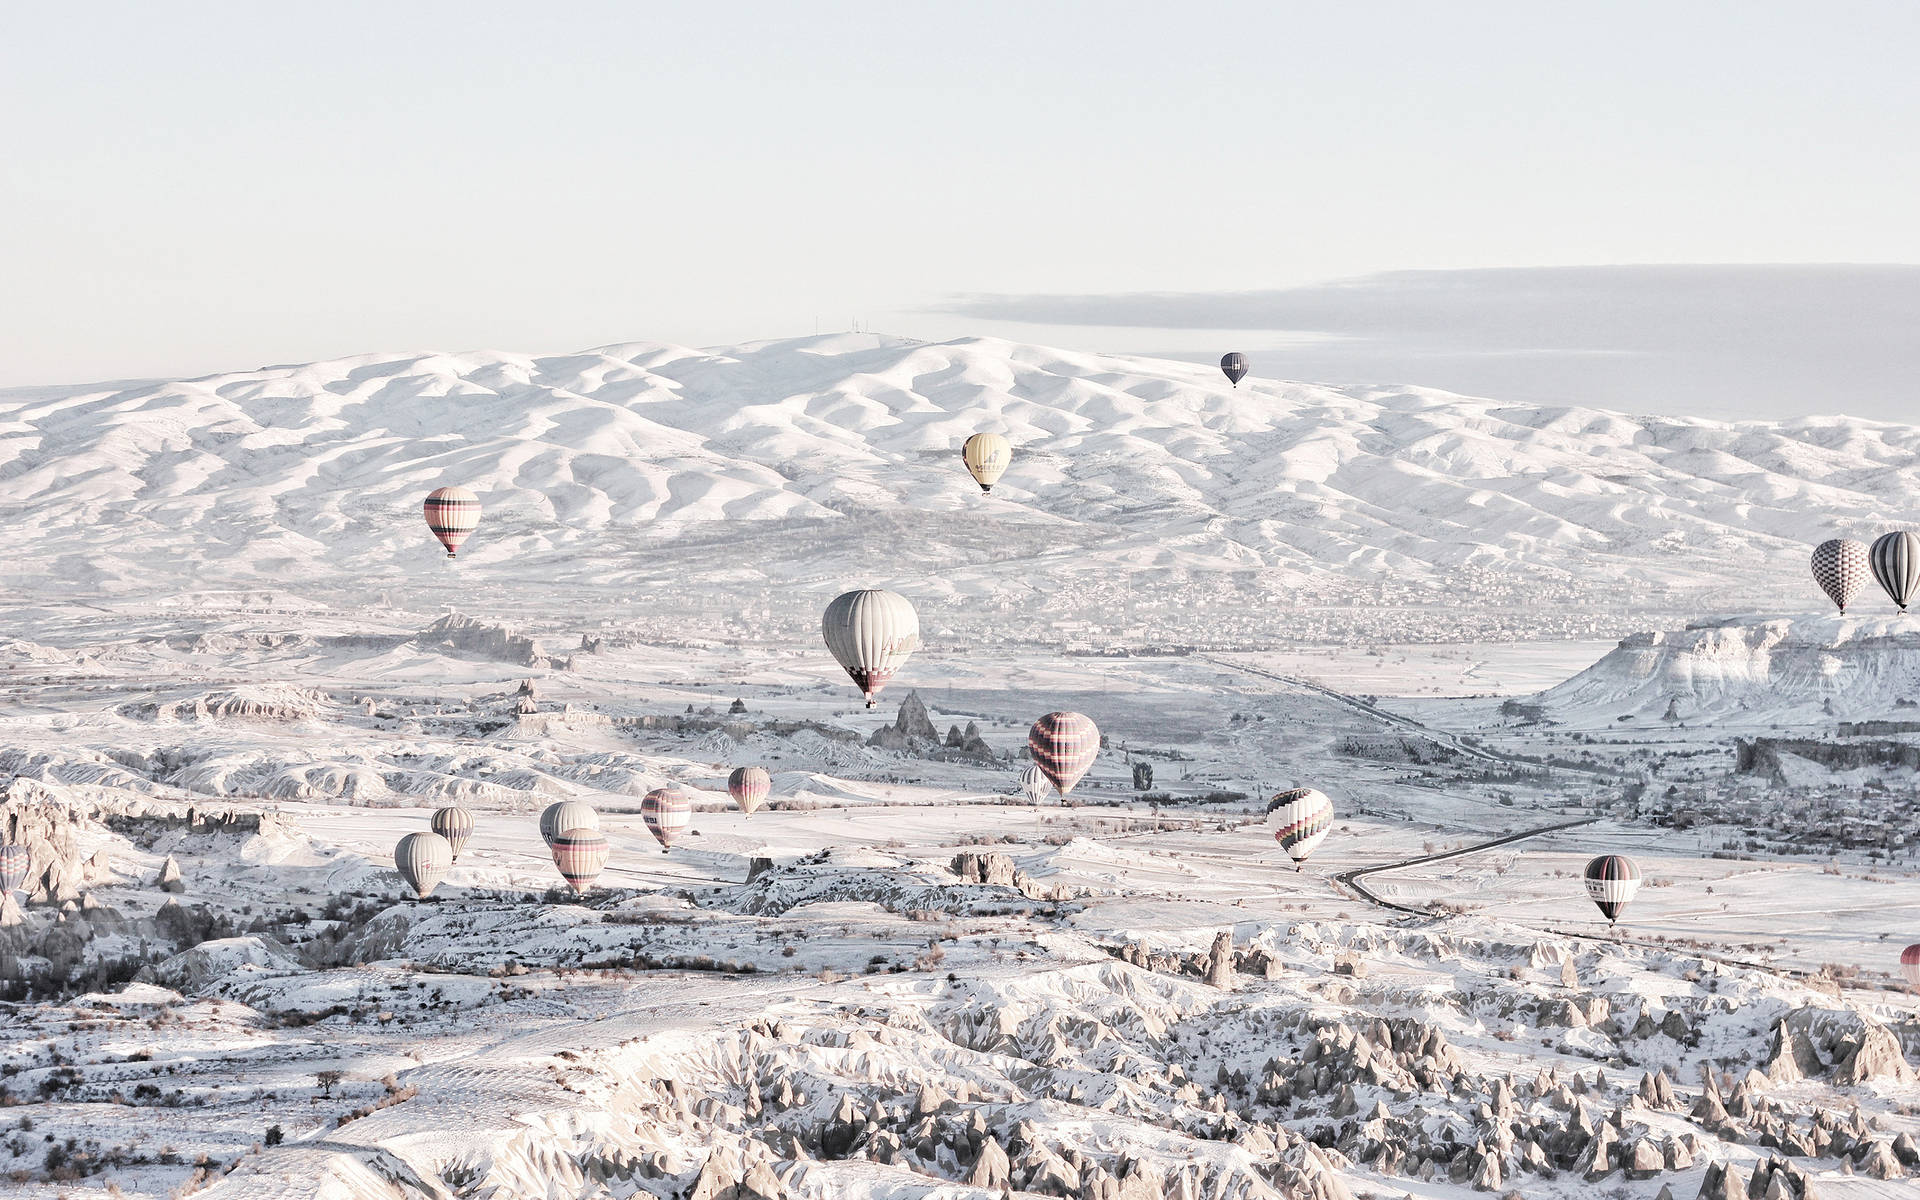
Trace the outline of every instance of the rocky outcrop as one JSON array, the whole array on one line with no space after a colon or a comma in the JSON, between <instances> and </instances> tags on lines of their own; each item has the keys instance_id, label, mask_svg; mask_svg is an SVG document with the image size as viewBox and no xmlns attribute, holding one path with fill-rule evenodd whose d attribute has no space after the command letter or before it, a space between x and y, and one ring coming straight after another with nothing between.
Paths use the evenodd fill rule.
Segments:
<instances>
[{"instance_id":1,"label":"rocky outcrop","mask_svg":"<svg viewBox=\"0 0 1920 1200\"><path fill-rule=\"evenodd\" d=\"M456 613L449 613L424 630L416 640L423 647L449 650L465 655L530 667L561 670L569 669L572 661L548 654L537 639L517 634L506 627L488 623Z\"/></svg>"}]
</instances>

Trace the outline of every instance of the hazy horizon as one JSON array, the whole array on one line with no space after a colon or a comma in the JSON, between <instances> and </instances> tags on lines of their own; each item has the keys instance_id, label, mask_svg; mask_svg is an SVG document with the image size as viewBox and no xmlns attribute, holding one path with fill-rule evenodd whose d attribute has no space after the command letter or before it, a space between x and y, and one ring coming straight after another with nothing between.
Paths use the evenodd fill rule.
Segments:
<instances>
[{"instance_id":1,"label":"hazy horizon","mask_svg":"<svg viewBox=\"0 0 1920 1200\"><path fill-rule=\"evenodd\" d=\"M1627 3L1590 13L1503 1L1443 8L1401 2L1290 11L1245 2L1188 7L982 4L964 14L854 2L817 12L758 2L712 12L587 3L539 13L500 3L339 4L320 12L219 3L169 13L132 4L22 10L0 52L0 123L10 154L0 193L0 242L13 286L0 293L0 387L187 376L280 363L429 348L541 350L645 339L704 346L860 326L938 341L983 331L1091 350L1202 355L1189 314L1143 313L1140 297L1364 297L1381 312L1343 314L1360 335L1274 329L1270 313L1230 318L1267 336L1242 345L1276 374L1333 380L1392 379L1636 408L1720 412L1733 402L1717 320L1696 310L1617 363L1580 362L1577 338L1506 347L1470 305L1459 327L1396 332L1413 272L1920 263L1909 198L1920 191L1920 83L1905 63L1920 11L1894 2L1849 5L1845 21L1797 6ZM1028 311L955 312L956 297L1100 298L1129 307L1124 325L1098 327ZM1906 348L1845 339L1840 402L1908 373ZM1840 297L1847 315L1868 330L1900 324L1906 293ZM1650 298L1625 286L1610 294L1626 323ZM1834 396L1766 402L1828 412Z\"/></svg>"}]
</instances>

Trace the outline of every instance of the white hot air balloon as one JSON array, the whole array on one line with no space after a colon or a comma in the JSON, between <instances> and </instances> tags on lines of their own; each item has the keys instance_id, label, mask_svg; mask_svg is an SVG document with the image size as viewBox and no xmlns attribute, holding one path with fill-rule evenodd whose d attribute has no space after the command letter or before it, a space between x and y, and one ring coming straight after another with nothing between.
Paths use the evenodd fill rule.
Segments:
<instances>
[{"instance_id":1,"label":"white hot air balloon","mask_svg":"<svg viewBox=\"0 0 1920 1200\"><path fill-rule=\"evenodd\" d=\"M920 645L918 617L911 603L896 593L881 589L867 589L844 593L831 602L822 618L823 638L836 659L863 692L868 709L875 707L877 694Z\"/></svg>"},{"instance_id":2,"label":"white hot air balloon","mask_svg":"<svg viewBox=\"0 0 1920 1200\"><path fill-rule=\"evenodd\" d=\"M444 837L430 832L416 832L404 836L398 843L394 852L395 866L402 878L420 899L425 899L444 878L453 864L452 846Z\"/></svg>"},{"instance_id":3,"label":"white hot air balloon","mask_svg":"<svg viewBox=\"0 0 1920 1200\"><path fill-rule=\"evenodd\" d=\"M1036 764L1030 764L1022 772L1020 778L1021 793L1031 802L1036 804L1046 799L1052 789L1052 785L1044 771Z\"/></svg>"},{"instance_id":4,"label":"white hot air balloon","mask_svg":"<svg viewBox=\"0 0 1920 1200\"><path fill-rule=\"evenodd\" d=\"M455 862L474 831L475 823L471 812L460 806L447 806L435 810L430 821L431 830L445 838L451 846Z\"/></svg>"},{"instance_id":5,"label":"white hot air balloon","mask_svg":"<svg viewBox=\"0 0 1920 1200\"><path fill-rule=\"evenodd\" d=\"M570 829L596 830L600 827L598 814L590 805L578 800L566 800L549 805L542 813L539 823L540 833L550 849L555 839L562 831Z\"/></svg>"},{"instance_id":6,"label":"white hot air balloon","mask_svg":"<svg viewBox=\"0 0 1920 1200\"><path fill-rule=\"evenodd\" d=\"M1012 446L1006 438L998 433L985 432L976 434L966 440L962 450L963 462L984 493L989 493L1010 464L1012 455Z\"/></svg>"}]
</instances>

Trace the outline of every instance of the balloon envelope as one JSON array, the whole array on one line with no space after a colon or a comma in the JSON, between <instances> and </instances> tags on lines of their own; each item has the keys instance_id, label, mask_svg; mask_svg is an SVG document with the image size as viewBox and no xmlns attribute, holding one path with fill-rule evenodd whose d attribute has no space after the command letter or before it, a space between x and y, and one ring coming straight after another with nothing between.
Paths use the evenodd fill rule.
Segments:
<instances>
[{"instance_id":1,"label":"balloon envelope","mask_svg":"<svg viewBox=\"0 0 1920 1200\"><path fill-rule=\"evenodd\" d=\"M30 866L30 854L25 844L0 844L0 892L9 892L21 890L25 886Z\"/></svg>"},{"instance_id":2,"label":"balloon envelope","mask_svg":"<svg viewBox=\"0 0 1920 1200\"><path fill-rule=\"evenodd\" d=\"M1304 862L1325 838L1331 827L1333 812L1331 801L1324 793L1312 788L1297 788L1275 794L1268 804L1267 825L1274 839L1295 862Z\"/></svg>"},{"instance_id":3,"label":"balloon envelope","mask_svg":"<svg viewBox=\"0 0 1920 1200\"><path fill-rule=\"evenodd\" d=\"M610 853L609 842L598 829L569 828L554 836L551 847L555 864L565 880L576 893L582 893L591 888L603 870Z\"/></svg>"},{"instance_id":4,"label":"balloon envelope","mask_svg":"<svg viewBox=\"0 0 1920 1200\"><path fill-rule=\"evenodd\" d=\"M454 860L458 858L474 829L474 818L468 810L458 806L448 806L437 809L432 816L430 823L431 830L449 842Z\"/></svg>"},{"instance_id":5,"label":"balloon envelope","mask_svg":"<svg viewBox=\"0 0 1920 1200\"><path fill-rule=\"evenodd\" d=\"M435 489L424 502L424 515L430 530L445 548L449 558L456 557L460 547L477 527L481 509L480 500L470 491L457 485Z\"/></svg>"},{"instance_id":6,"label":"balloon envelope","mask_svg":"<svg viewBox=\"0 0 1920 1200\"><path fill-rule=\"evenodd\" d=\"M1097 757L1101 745L1098 727L1089 717L1073 712L1053 712L1039 719L1030 729L1028 746L1035 764L1063 799L1088 771Z\"/></svg>"},{"instance_id":7,"label":"balloon envelope","mask_svg":"<svg viewBox=\"0 0 1920 1200\"><path fill-rule=\"evenodd\" d=\"M1020 778L1021 792L1031 801L1037 803L1046 798L1052 786L1046 774L1037 764L1028 765L1022 772Z\"/></svg>"},{"instance_id":8,"label":"balloon envelope","mask_svg":"<svg viewBox=\"0 0 1920 1200\"><path fill-rule=\"evenodd\" d=\"M691 817L690 802L678 788L669 786L650 791L642 800L642 816L646 825L665 850L670 848L675 837L689 825Z\"/></svg>"},{"instance_id":9,"label":"balloon envelope","mask_svg":"<svg viewBox=\"0 0 1920 1200\"><path fill-rule=\"evenodd\" d=\"M963 446L963 462L984 493L988 493L1011 463L1012 447L1006 438L996 433L978 433L969 438Z\"/></svg>"},{"instance_id":10,"label":"balloon envelope","mask_svg":"<svg viewBox=\"0 0 1920 1200\"><path fill-rule=\"evenodd\" d=\"M1902 971L1910 986L1920 990L1920 944L1914 944L1904 948L1900 959Z\"/></svg>"},{"instance_id":11,"label":"balloon envelope","mask_svg":"<svg viewBox=\"0 0 1920 1200\"><path fill-rule=\"evenodd\" d=\"M558 834L565 829L599 829L599 820L596 810L580 800L567 800L554 803L543 810L539 823L541 835L550 848Z\"/></svg>"},{"instance_id":12,"label":"balloon envelope","mask_svg":"<svg viewBox=\"0 0 1920 1200\"><path fill-rule=\"evenodd\" d=\"M1220 364L1221 370L1235 387L1249 373L1250 364L1245 355L1239 352L1230 352L1222 357Z\"/></svg>"},{"instance_id":13,"label":"balloon envelope","mask_svg":"<svg viewBox=\"0 0 1920 1200\"><path fill-rule=\"evenodd\" d=\"M415 890L419 899L425 899L444 878L450 869L453 861L452 847L445 838L431 832L416 832L404 836L397 845L394 854L396 868L407 885Z\"/></svg>"},{"instance_id":14,"label":"balloon envelope","mask_svg":"<svg viewBox=\"0 0 1920 1200\"><path fill-rule=\"evenodd\" d=\"M732 771L728 780L729 793L743 813L750 815L758 809L770 794L771 784L770 774L764 767L739 767Z\"/></svg>"},{"instance_id":15,"label":"balloon envelope","mask_svg":"<svg viewBox=\"0 0 1920 1200\"><path fill-rule=\"evenodd\" d=\"M1882 536L1873 543L1870 553L1870 565L1876 579L1902 612L1906 611L1909 603L1920 590L1920 536L1908 531L1896 531Z\"/></svg>"},{"instance_id":16,"label":"balloon envelope","mask_svg":"<svg viewBox=\"0 0 1920 1200\"><path fill-rule=\"evenodd\" d=\"M1814 578L1843 614L1849 604L1864 586L1871 573L1869 548L1863 543L1850 539L1834 539L1821 543L1813 552L1810 564Z\"/></svg>"},{"instance_id":17,"label":"balloon envelope","mask_svg":"<svg viewBox=\"0 0 1920 1200\"><path fill-rule=\"evenodd\" d=\"M864 694L868 708L874 707L876 695L920 645L918 616L910 602L896 593L881 589L868 589L844 593L831 602L822 619L823 636L830 651Z\"/></svg>"},{"instance_id":18,"label":"balloon envelope","mask_svg":"<svg viewBox=\"0 0 1920 1200\"><path fill-rule=\"evenodd\" d=\"M1640 887L1642 879L1640 870L1632 860L1622 855L1604 855L1590 860L1584 871L1585 885L1590 897L1610 922L1616 920Z\"/></svg>"}]
</instances>

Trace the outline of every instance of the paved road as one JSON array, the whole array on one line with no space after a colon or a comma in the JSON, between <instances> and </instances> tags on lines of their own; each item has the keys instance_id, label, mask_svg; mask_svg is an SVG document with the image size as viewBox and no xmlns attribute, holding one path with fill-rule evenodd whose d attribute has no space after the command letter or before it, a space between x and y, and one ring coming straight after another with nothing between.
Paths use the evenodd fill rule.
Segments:
<instances>
[{"instance_id":1,"label":"paved road","mask_svg":"<svg viewBox=\"0 0 1920 1200\"><path fill-rule=\"evenodd\" d=\"M1343 885L1351 888L1364 899L1379 906L1415 915L1429 916L1436 915L1428 910L1384 900L1360 882L1363 877L1383 872L1466 856L1541 835L1591 824L1600 818L1591 817L1572 820L1513 833L1471 846L1338 873L1333 878Z\"/></svg>"}]
</instances>

